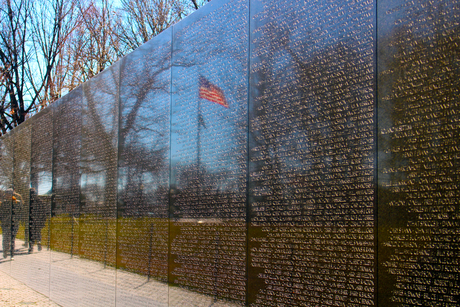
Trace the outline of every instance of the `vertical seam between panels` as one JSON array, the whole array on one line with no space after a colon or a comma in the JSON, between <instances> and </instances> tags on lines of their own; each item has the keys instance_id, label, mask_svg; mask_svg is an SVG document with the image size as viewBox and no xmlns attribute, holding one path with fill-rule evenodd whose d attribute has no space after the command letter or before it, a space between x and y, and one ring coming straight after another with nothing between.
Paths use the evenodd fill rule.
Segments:
<instances>
[{"instance_id":1,"label":"vertical seam between panels","mask_svg":"<svg viewBox=\"0 0 460 307\"><path fill-rule=\"evenodd\" d=\"M174 34L175 26L171 26L171 33L170 60L169 65L170 73L169 96L169 109L170 113L169 122L169 183L168 212L167 216L168 228L168 247L167 268L166 273L167 271L166 281L167 279L167 305L170 306L170 292L169 294L170 285L169 274L170 276L169 266L171 254L171 216L172 218L171 210L172 194L171 196L172 184L172 130L173 122L172 124L173 112L173 99L172 95L173 73L173 62Z\"/></svg>"},{"instance_id":2,"label":"vertical seam between panels","mask_svg":"<svg viewBox=\"0 0 460 307\"><path fill-rule=\"evenodd\" d=\"M118 270L118 253L119 249L118 246L119 222L118 218L119 208L119 182L120 160L121 155L120 152L123 148L120 148L120 130L122 127L122 122L121 101L120 97L121 87L122 69L124 66L125 58L120 59L120 67L118 73L118 78L117 103L116 103L118 119L117 136L117 148L116 165L117 169L116 170L115 191L116 195L115 200L116 201L115 206L115 299L114 297L115 307L117 304L117 300Z\"/></svg>"},{"instance_id":3,"label":"vertical seam between panels","mask_svg":"<svg viewBox=\"0 0 460 307\"><path fill-rule=\"evenodd\" d=\"M248 22L247 30L248 32L248 40L247 63L247 106L247 141L246 164L247 162L246 171L246 218L245 216L246 224L246 286L245 301L246 306L249 306L249 271L250 267L249 260L249 238L250 216L250 184L249 186L250 178L250 104L250 88L251 66L251 1L253 0L248 0L248 16L247 14Z\"/></svg>"},{"instance_id":4,"label":"vertical seam between panels","mask_svg":"<svg viewBox=\"0 0 460 307\"><path fill-rule=\"evenodd\" d=\"M375 171L374 176L374 224L374 244L375 248L374 279L375 280L374 295L375 304L378 306L379 270L379 228L378 199L378 174L379 170L378 165L378 103L379 96L378 87L378 72L379 74L378 65L378 0L375 0L374 5L375 5L374 12L375 12L374 23L375 29L373 34L374 36L374 64L375 70L374 83L375 81L374 88L375 95L374 102L374 164L373 166Z\"/></svg>"}]
</instances>

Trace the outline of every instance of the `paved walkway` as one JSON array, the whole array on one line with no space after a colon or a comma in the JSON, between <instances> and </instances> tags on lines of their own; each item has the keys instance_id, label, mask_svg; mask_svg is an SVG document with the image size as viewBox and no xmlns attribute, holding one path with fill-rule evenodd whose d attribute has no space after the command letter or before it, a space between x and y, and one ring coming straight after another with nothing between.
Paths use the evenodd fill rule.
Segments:
<instances>
[{"instance_id":1,"label":"paved walkway","mask_svg":"<svg viewBox=\"0 0 460 307\"><path fill-rule=\"evenodd\" d=\"M155 280L147 280L146 276L106 267L101 263L75 257L71 258L69 254L44 250L28 254L21 240L16 240L16 247L20 247L16 252L14 260L0 258L0 306L61 306L65 307L94 306L127 306L140 307L144 306L217 307L232 307L237 305L224 301L216 300L212 297L175 287L170 287L166 284ZM0 251L1 249L1 234L0 237Z\"/></svg>"},{"instance_id":2,"label":"paved walkway","mask_svg":"<svg viewBox=\"0 0 460 307\"><path fill-rule=\"evenodd\" d=\"M12 306L16 307L17 306L59 306L59 305L49 300L49 298L27 286L23 283L13 278L4 272L0 271L0 307Z\"/></svg>"}]
</instances>

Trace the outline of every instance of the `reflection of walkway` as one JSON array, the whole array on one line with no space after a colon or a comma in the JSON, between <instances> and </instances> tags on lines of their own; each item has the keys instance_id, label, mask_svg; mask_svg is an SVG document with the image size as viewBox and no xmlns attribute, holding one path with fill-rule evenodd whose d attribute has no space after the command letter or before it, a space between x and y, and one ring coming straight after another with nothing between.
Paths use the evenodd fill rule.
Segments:
<instances>
[{"instance_id":1,"label":"reflection of walkway","mask_svg":"<svg viewBox=\"0 0 460 307\"><path fill-rule=\"evenodd\" d=\"M237 306L227 302L219 301L215 302L213 298L175 287L169 287L164 283L153 280L147 281L147 277L136 274L108 267L104 268L104 264L75 257L71 258L68 254L52 251L47 251L45 247L40 253L35 250L33 254L28 254L26 249L22 245L24 241L16 240L17 251L14 260L0 258L0 279L5 273L15 279L13 285L5 286L0 282L0 304L7 301L13 306L17 306L27 304L37 306L57 306L56 304L66 307L81 306L192 306L214 307ZM18 291L22 289L37 296L29 296L21 293L18 297L24 296L23 303L15 300ZM11 300L5 300L5 296ZM10 298L14 295L15 299Z\"/></svg>"}]
</instances>

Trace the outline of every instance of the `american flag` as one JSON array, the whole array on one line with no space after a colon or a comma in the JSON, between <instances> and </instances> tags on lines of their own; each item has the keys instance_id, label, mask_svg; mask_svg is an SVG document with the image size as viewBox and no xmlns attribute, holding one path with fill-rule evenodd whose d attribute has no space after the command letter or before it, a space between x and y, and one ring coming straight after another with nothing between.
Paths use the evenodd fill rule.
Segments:
<instances>
[{"instance_id":1,"label":"american flag","mask_svg":"<svg viewBox=\"0 0 460 307\"><path fill-rule=\"evenodd\" d=\"M202 98L221 105L225 107L226 108L230 107L229 106L225 98L223 91L218 87L210 82L205 78L202 76L200 76L199 81L199 98Z\"/></svg>"}]
</instances>

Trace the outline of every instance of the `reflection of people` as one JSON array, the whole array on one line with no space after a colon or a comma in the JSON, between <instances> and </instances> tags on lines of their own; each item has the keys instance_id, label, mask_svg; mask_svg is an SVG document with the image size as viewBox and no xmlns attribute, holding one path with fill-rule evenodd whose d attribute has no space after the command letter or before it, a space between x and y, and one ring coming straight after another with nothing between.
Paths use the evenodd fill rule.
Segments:
<instances>
[{"instance_id":1,"label":"reflection of people","mask_svg":"<svg viewBox=\"0 0 460 307\"><path fill-rule=\"evenodd\" d=\"M14 256L15 246L15 239L19 229L19 226L21 218L22 209L23 203L22 196L17 193L14 192L11 190L13 193L12 198L12 224L11 245L11 258L12 260Z\"/></svg>"},{"instance_id":2,"label":"reflection of people","mask_svg":"<svg viewBox=\"0 0 460 307\"><path fill-rule=\"evenodd\" d=\"M10 244L9 244L11 236L11 199L7 199L7 193L1 190L0 203L0 218L2 230L2 241L3 257L6 258L8 253L8 251Z\"/></svg>"},{"instance_id":3,"label":"reflection of people","mask_svg":"<svg viewBox=\"0 0 460 307\"><path fill-rule=\"evenodd\" d=\"M9 250L12 260L14 256L15 244L15 238L19 228L20 216L21 209L22 205L22 196L16 193L11 189L6 190L1 198L1 208L0 212L1 218L3 236L3 257L6 258L8 254Z\"/></svg>"},{"instance_id":4,"label":"reflection of people","mask_svg":"<svg viewBox=\"0 0 460 307\"><path fill-rule=\"evenodd\" d=\"M37 244L39 252L42 248L41 243L41 232L45 225L46 221L46 210L43 202L41 201L36 192L32 187L30 190L29 227L30 238L29 243L29 254L33 251L34 244Z\"/></svg>"}]
</instances>

